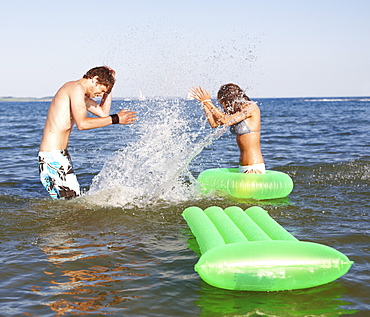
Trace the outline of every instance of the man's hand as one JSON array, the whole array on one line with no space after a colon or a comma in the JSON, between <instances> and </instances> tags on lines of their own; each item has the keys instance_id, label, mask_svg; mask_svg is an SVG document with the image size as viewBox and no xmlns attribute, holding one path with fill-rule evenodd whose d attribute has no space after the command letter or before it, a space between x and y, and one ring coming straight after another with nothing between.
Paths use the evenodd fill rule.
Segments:
<instances>
[{"instance_id":1,"label":"man's hand","mask_svg":"<svg viewBox=\"0 0 370 317\"><path fill-rule=\"evenodd\" d=\"M130 124L137 120L136 117L136 112L132 111L128 110L130 109L125 109L118 112L119 119L119 123L122 124Z\"/></svg>"}]
</instances>

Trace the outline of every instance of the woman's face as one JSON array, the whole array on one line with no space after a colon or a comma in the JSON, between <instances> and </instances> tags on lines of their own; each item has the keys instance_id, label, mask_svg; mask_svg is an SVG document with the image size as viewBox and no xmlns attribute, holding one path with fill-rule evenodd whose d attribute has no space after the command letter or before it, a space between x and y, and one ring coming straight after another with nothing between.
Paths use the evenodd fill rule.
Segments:
<instances>
[{"instance_id":1,"label":"woman's face","mask_svg":"<svg viewBox=\"0 0 370 317\"><path fill-rule=\"evenodd\" d=\"M224 100L220 99L218 99L218 101L222 106L224 110L225 113L230 114L231 114L235 113L235 109L233 105L233 102L228 102Z\"/></svg>"}]
</instances>

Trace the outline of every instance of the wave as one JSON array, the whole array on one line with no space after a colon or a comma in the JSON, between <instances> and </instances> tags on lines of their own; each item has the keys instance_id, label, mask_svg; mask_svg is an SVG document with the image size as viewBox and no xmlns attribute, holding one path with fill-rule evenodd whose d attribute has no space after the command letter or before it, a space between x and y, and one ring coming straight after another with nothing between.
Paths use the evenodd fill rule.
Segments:
<instances>
[{"instance_id":1,"label":"wave","mask_svg":"<svg viewBox=\"0 0 370 317\"><path fill-rule=\"evenodd\" d=\"M366 157L361 159L344 162L320 164L316 164L307 166L286 166L283 168L285 172L291 175L294 180L295 185L300 184L317 184L326 186L339 186L344 189L355 188L361 188L368 187L370 176L370 160Z\"/></svg>"}]
</instances>

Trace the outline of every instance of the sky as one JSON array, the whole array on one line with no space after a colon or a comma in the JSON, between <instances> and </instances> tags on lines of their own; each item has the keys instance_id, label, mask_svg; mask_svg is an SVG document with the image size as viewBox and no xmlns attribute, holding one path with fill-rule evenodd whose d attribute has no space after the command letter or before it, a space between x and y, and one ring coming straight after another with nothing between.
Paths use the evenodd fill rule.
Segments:
<instances>
[{"instance_id":1,"label":"sky","mask_svg":"<svg viewBox=\"0 0 370 317\"><path fill-rule=\"evenodd\" d=\"M104 1L86 0L0 0L0 96L27 97L40 97L53 96L64 82L80 79L87 70L95 66L108 65L117 71L117 81L112 93L116 97L137 97L141 91L145 97L186 97L189 88L193 86L204 86L215 96L220 85L231 82L239 84L251 98L306 97L335 97L370 96L370 0L364 0L197 0L108 0Z\"/></svg>"}]
</instances>

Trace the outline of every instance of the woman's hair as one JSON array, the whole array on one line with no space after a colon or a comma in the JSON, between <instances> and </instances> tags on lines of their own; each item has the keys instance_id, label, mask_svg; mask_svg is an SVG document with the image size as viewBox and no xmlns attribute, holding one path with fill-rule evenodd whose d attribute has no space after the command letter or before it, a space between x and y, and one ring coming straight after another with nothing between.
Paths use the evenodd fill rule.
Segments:
<instances>
[{"instance_id":1,"label":"woman's hair","mask_svg":"<svg viewBox=\"0 0 370 317\"><path fill-rule=\"evenodd\" d=\"M225 110L228 114L232 114L240 110L240 107L248 101L252 101L250 99L239 86L235 84L230 83L228 84L222 85L219 90L217 96L218 100L223 106Z\"/></svg>"},{"instance_id":2,"label":"woman's hair","mask_svg":"<svg viewBox=\"0 0 370 317\"><path fill-rule=\"evenodd\" d=\"M83 77L84 78L88 79L93 78L96 76L98 77L97 80L98 83L107 87L107 93L110 93L113 87L115 82L115 77L113 76L113 72L110 68L103 66L99 66L101 67L96 67L89 70Z\"/></svg>"}]
</instances>

